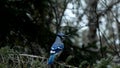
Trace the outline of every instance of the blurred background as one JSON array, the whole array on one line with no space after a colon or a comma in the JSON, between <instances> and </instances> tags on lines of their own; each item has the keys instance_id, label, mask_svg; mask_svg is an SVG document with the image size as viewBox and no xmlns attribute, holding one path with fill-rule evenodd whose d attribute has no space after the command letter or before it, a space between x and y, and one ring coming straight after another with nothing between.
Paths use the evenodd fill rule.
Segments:
<instances>
[{"instance_id":1,"label":"blurred background","mask_svg":"<svg viewBox=\"0 0 120 68\"><path fill-rule=\"evenodd\" d=\"M47 60L49 56L49 54L50 48L54 41L56 37L56 33L58 32L62 32L69 36L65 38L64 45L65 43L65 48L63 52L55 62L53 66L53 68L120 68L120 11L120 0L0 0L0 68L47 68Z\"/></svg>"}]
</instances>

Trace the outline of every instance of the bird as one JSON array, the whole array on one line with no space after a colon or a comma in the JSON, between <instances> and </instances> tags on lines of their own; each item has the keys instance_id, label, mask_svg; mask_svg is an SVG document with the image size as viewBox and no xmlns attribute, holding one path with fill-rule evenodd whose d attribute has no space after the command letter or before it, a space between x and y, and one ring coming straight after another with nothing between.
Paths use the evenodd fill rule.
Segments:
<instances>
[{"instance_id":1,"label":"bird","mask_svg":"<svg viewBox=\"0 0 120 68\"><path fill-rule=\"evenodd\" d=\"M61 54L64 48L64 43L63 42L65 35L62 33L58 33L54 42L51 47L50 54L50 56L48 60L48 64L50 64L50 65L54 63L55 58Z\"/></svg>"}]
</instances>

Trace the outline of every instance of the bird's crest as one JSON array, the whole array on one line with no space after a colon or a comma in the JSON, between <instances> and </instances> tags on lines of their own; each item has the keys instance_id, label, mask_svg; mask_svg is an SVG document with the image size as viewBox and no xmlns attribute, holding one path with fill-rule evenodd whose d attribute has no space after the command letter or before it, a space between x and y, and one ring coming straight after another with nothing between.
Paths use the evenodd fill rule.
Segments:
<instances>
[{"instance_id":1,"label":"bird's crest","mask_svg":"<svg viewBox=\"0 0 120 68\"><path fill-rule=\"evenodd\" d=\"M61 33L57 33L58 36L64 36L66 34L59 32Z\"/></svg>"}]
</instances>

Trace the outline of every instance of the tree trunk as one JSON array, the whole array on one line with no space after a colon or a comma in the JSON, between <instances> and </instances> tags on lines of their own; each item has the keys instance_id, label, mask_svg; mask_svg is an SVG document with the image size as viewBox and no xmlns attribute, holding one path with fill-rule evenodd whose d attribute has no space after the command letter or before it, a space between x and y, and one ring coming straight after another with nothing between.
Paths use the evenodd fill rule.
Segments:
<instances>
[{"instance_id":1,"label":"tree trunk","mask_svg":"<svg viewBox=\"0 0 120 68\"><path fill-rule=\"evenodd\" d=\"M88 37L89 41L89 44L92 45L96 44L97 40L96 32L99 25L98 22L98 16L96 11L97 7L97 2L100 0L87 0L86 4L87 3L88 4L87 8L88 12L87 12L89 23L88 21L89 31Z\"/></svg>"}]
</instances>

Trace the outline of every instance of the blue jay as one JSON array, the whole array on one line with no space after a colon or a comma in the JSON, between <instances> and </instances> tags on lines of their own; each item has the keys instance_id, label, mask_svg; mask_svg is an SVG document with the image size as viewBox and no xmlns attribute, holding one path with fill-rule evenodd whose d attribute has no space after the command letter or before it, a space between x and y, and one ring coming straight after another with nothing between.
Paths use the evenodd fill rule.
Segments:
<instances>
[{"instance_id":1,"label":"blue jay","mask_svg":"<svg viewBox=\"0 0 120 68\"><path fill-rule=\"evenodd\" d=\"M58 33L55 41L51 47L50 54L50 56L48 60L48 64L53 64L54 60L55 60L56 56L59 56L63 50L64 49L63 38L66 36L62 33Z\"/></svg>"}]
</instances>

